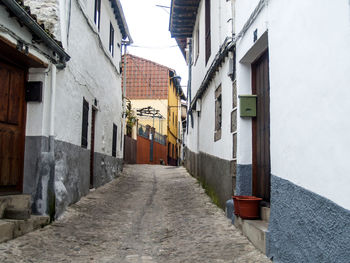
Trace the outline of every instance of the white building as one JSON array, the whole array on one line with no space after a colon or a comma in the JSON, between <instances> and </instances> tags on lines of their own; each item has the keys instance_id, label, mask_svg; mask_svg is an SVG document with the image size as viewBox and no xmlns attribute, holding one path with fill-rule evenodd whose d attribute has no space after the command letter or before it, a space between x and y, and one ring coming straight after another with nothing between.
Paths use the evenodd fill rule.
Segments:
<instances>
[{"instance_id":1,"label":"white building","mask_svg":"<svg viewBox=\"0 0 350 263\"><path fill-rule=\"evenodd\" d=\"M349 247L350 239L350 198L349 189L350 181L348 159L350 154L347 117L350 113L349 99L350 67L350 3L346 0L333 1L241 0L236 0L236 17L237 83L238 95L249 94L257 94L257 118L238 118L237 187L237 194L252 194L263 197L271 212L267 235L266 253L277 262L347 262L350 257Z\"/></svg>"},{"instance_id":2,"label":"white building","mask_svg":"<svg viewBox=\"0 0 350 263\"><path fill-rule=\"evenodd\" d=\"M234 171L236 157L233 150L233 143L235 136L235 130L231 125L231 114L235 115L237 106L233 104L233 83L232 79L233 51L232 39L234 31L232 22L233 8L231 1L217 1L203 0L191 1L173 0L171 5L170 28L171 33L176 39L190 66L191 75L189 78L190 82L188 86L188 110L185 158L185 165L190 172L201 179L203 183L213 190L220 205L224 207L225 201L232 196ZM186 53L186 48L191 51Z\"/></svg>"},{"instance_id":3,"label":"white building","mask_svg":"<svg viewBox=\"0 0 350 263\"><path fill-rule=\"evenodd\" d=\"M18 141L22 144L18 153L2 153L1 193L31 194L32 200L32 212L40 214L49 214L53 217L59 216L68 205L79 200L81 196L86 195L91 187L97 187L113 179L122 168L123 148L123 109L120 65L122 44L131 40L119 0L74 1L64 0L57 1L53 0L47 1L26 0L20 4L13 0L4 0L0 6L0 42L9 52L2 48L0 54L3 63L8 69L19 68L21 73L27 76L16 89L21 98L18 102L23 112L19 125L23 132L19 133ZM11 179L10 173L4 168L13 166L8 160L15 157L19 168L15 179ZM25 102L23 97L25 85L28 95L34 95ZM8 118L6 125L2 127L6 131L12 124ZM25 11L24 6L29 6L31 15ZM7 137L0 144L6 141L11 141L11 137ZM39 24L45 25L45 30L41 29ZM35 88L40 92L29 91Z\"/></svg>"},{"instance_id":4,"label":"white building","mask_svg":"<svg viewBox=\"0 0 350 263\"><path fill-rule=\"evenodd\" d=\"M203 179L219 198L229 198L230 189L226 185L233 185L232 193L239 195L253 195L263 198L261 204L264 217L262 221L246 222L239 220L234 221L255 245L276 262L347 262L350 257L349 247L350 239L350 197L348 189L350 182L350 170L347 160L350 155L347 117L350 113L348 84L350 80L350 5L348 0L330 1L244 0L221 1L207 0L189 1L173 0L170 21L170 30L190 64L190 85L189 101L193 116L188 118L189 127L187 137L186 166L191 173ZM244 94L256 99L256 115L253 108L245 108ZM215 108L221 104L222 125L215 126ZM225 47L225 43L229 43L227 53L218 47ZM211 51L206 58L206 51L211 44ZM231 22L232 30L225 30ZM213 62L221 55L218 63ZM233 176L233 183L228 181Z\"/></svg>"}]
</instances>

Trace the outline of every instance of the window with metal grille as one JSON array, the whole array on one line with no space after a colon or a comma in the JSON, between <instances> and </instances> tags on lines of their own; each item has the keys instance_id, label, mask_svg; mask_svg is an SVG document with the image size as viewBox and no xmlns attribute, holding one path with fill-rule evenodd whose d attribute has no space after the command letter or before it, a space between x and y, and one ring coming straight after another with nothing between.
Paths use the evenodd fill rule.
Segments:
<instances>
[{"instance_id":1,"label":"window with metal grille","mask_svg":"<svg viewBox=\"0 0 350 263\"><path fill-rule=\"evenodd\" d=\"M211 14L210 1L212 0L205 0L205 50L205 61L207 65L207 63L210 57L211 53Z\"/></svg>"},{"instance_id":2,"label":"window with metal grille","mask_svg":"<svg viewBox=\"0 0 350 263\"><path fill-rule=\"evenodd\" d=\"M117 125L113 124L113 134L112 149L112 156L116 157L117 147Z\"/></svg>"},{"instance_id":3,"label":"window with metal grille","mask_svg":"<svg viewBox=\"0 0 350 263\"><path fill-rule=\"evenodd\" d=\"M81 145L83 148L87 148L88 142L88 123L89 107L89 103L83 97L83 106L82 123L82 132L81 141Z\"/></svg>"},{"instance_id":4,"label":"window with metal grille","mask_svg":"<svg viewBox=\"0 0 350 263\"><path fill-rule=\"evenodd\" d=\"M111 23L110 24L110 30L109 45L109 51L111 52L112 58L114 55L114 29Z\"/></svg>"},{"instance_id":5,"label":"window with metal grille","mask_svg":"<svg viewBox=\"0 0 350 263\"><path fill-rule=\"evenodd\" d=\"M215 126L214 141L221 139L221 135L222 119L222 89L220 84L219 86L215 91Z\"/></svg>"},{"instance_id":6,"label":"window with metal grille","mask_svg":"<svg viewBox=\"0 0 350 263\"><path fill-rule=\"evenodd\" d=\"M94 17L94 21L98 29L99 31L100 29L100 25L101 9L101 0L95 0L95 4Z\"/></svg>"}]
</instances>

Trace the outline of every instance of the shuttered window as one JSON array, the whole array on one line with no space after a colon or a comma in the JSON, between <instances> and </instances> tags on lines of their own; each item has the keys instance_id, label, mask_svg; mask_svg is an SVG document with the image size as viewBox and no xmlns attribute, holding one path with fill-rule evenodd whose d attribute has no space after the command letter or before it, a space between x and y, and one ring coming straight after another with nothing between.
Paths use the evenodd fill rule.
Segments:
<instances>
[{"instance_id":1,"label":"shuttered window","mask_svg":"<svg viewBox=\"0 0 350 263\"><path fill-rule=\"evenodd\" d=\"M211 14L210 1L212 0L205 0L205 50L205 57L206 65L211 55Z\"/></svg>"},{"instance_id":2,"label":"shuttered window","mask_svg":"<svg viewBox=\"0 0 350 263\"><path fill-rule=\"evenodd\" d=\"M222 91L221 84L215 91L215 126L214 141L221 139L221 135L222 119Z\"/></svg>"},{"instance_id":3,"label":"shuttered window","mask_svg":"<svg viewBox=\"0 0 350 263\"><path fill-rule=\"evenodd\" d=\"M110 31L109 46L109 51L111 52L112 58L114 55L114 29L111 23L110 24Z\"/></svg>"},{"instance_id":4,"label":"shuttered window","mask_svg":"<svg viewBox=\"0 0 350 263\"><path fill-rule=\"evenodd\" d=\"M83 97L83 106L82 123L82 128L81 145L82 147L87 148L88 142L88 123L89 107L89 103Z\"/></svg>"},{"instance_id":5,"label":"shuttered window","mask_svg":"<svg viewBox=\"0 0 350 263\"><path fill-rule=\"evenodd\" d=\"M117 127L114 123L113 125L113 134L112 149L112 156L116 157L117 147Z\"/></svg>"},{"instance_id":6,"label":"shuttered window","mask_svg":"<svg viewBox=\"0 0 350 263\"><path fill-rule=\"evenodd\" d=\"M98 29L99 31L100 29L100 24L101 8L101 0L95 0L95 8L94 17L94 21Z\"/></svg>"}]
</instances>

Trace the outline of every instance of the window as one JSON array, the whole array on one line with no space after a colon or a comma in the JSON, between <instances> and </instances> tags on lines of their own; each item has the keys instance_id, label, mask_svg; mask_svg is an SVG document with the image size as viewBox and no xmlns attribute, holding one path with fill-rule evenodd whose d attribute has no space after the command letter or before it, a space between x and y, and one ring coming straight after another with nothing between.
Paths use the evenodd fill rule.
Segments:
<instances>
[{"instance_id":1,"label":"window","mask_svg":"<svg viewBox=\"0 0 350 263\"><path fill-rule=\"evenodd\" d=\"M197 28L195 32L195 52L194 56L195 62L196 63L199 56L199 46L200 48L199 41L200 43L199 39L200 41L199 34L199 25L197 25Z\"/></svg>"},{"instance_id":2,"label":"window","mask_svg":"<svg viewBox=\"0 0 350 263\"><path fill-rule=\"evenodd\" d=\"M95 8L94 17L94 21L98 29L99 31L100 29L100 24L101 8L101 0L95 0Z\"/></svg>"},{"instance_id":3,"label":"window","mask_svg":"<svg viewBox=\"0 0 350 263\"><path fill-rule=\"evenodd\" d=\"M115 157L116 157L117 145L117 127L114 123L113 126L113 133L112 148L112 156Z\"/></svg>"},{"instance_id":4,"label":"window","mask_svg":"<svg viewBox=\"0 0 350 263\"><path fill-rule=\"evenodd\" d=\"M205 0L205 50L205 61L207 65L207 63L210 57L211 53L211 17L210 12L211 14L210 7L210 1L212 0Z\"/></svg>"},{"instance_id":5,"label":"window","mask_svg":"<svg viewBox=\"0 0 350 263\"><path fill-rule=\"evenodd\" d=\"M221 139L221 135L222 119L222 89L220 84L219 86L215 91L215 126L214 141Z\"/></svg>"},{"instance_id":6,"label":"window","mask_svg":"<svg viewBox=\"0 0 350 263\"><path fill-rule=\"evenodd\" d=\"M111 52L112 58L114 55L114 29L111 23L110 24L110 30L109 45L109 51Z\"/></svg>"},{"instance_id":7,"label":"window","mask_svg":"<svg viewBox=\"0 0 350 263\"><path fill-rule=\"evenodd\" d=\"M83 97L83 107L82 124L82 130L81 141L81 145L83 148L87 148L88 142L88 123L89 107L89 103Z\"/></svg>"}]
</instances>

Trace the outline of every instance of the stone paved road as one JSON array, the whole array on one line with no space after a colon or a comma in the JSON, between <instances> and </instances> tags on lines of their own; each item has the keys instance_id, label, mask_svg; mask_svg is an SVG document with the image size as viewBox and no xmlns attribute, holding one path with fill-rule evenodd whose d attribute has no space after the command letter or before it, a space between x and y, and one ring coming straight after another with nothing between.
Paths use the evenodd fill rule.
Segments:
<instances>
[{"instance_id":1,"label":"stone paved road","mask_svg":"<svg viewBox=\"0 0 350 263\"><path fill-rule=\"evenodd\" d=\"M212 204L202 188L198 184L196 180L187 174L185 168L179 168L160 166L134 165L125 167L121 177L91 193L76 204L70 207L62 218L49 226L6 243L0 244L0 262L112 262L150 263L177 262L250 262L254 263L270 261L250 244L230 223L221 209Z\"/></svg>"}]
</instances>

